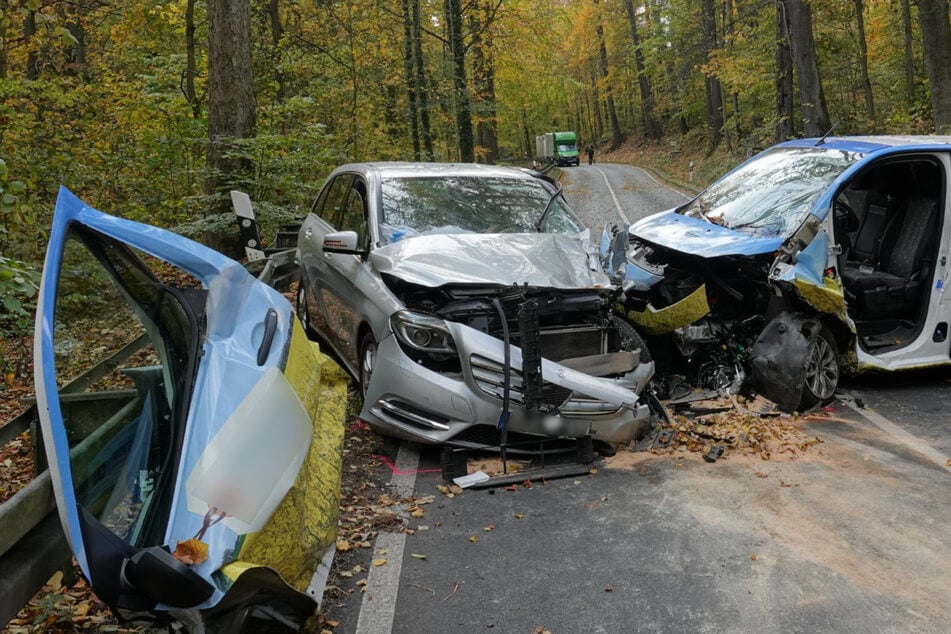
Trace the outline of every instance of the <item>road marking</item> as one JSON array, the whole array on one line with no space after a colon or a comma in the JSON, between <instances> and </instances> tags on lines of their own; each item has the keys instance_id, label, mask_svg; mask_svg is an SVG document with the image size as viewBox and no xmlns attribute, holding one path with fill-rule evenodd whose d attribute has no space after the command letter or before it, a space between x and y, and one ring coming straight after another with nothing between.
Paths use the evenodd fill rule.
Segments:
<instances>
[{"instance_id":1,"label":"road marking","mask_svg":"<svg viewBox=\"0 0 951 634\"><path fill-rule=\"evenodd\" d=\"M396 604L406 537L404 533L380 532L377 537L374 547L374 559L383 558L387 560L386 565L370 568L367 580L367 590L362 601L356 629L356 634L380 634L391 632L395 616ZM415 487L416 473L419 461L419 453L416 444L403 442L400 446L390 484L398 500L412 495ZM385 555L376 555L385 550Z\"/></svg>"},{"instance_id":2,"label":"road marking","mask_svg":"<svg viewBox=\"0 0 951 634\"><path fill-rule=\"evenodd\" d=\"M599 173L600 173L611 196L614 202L618 214L626 225L630 225L632 223L625 214L615 193L609 182L606 174L600 168L596 167L594 169Z\"/></svg>"},{"instance_id":3,"label":"road marking","mask_svg":"<svg viewBox=\"0 0 951 634\"><path fill-rule=\"evenodd\" d=\"M679 190L674 188L667 184L661 182L654 177L652 173L642 168L634 167L645 174L649 178L657 184L662 187L669 190L674 192L689 200L693 198L693 196L685 194L685 193Z\"/></svg>"},{"instance_id":4,"label":"road marking","mask_svg":"<svg viewBox=\"0 0 951 634\"><path fill-rule=\"evenodd\" d=\"M901 444L931 461L946 469L951 470L951 466L948 462L949 458L928 444L922 439L915 436L875 411L859 407L850 399L839 399L844 403L880 429L890 435Z\"/></svg>"}]
</instances>

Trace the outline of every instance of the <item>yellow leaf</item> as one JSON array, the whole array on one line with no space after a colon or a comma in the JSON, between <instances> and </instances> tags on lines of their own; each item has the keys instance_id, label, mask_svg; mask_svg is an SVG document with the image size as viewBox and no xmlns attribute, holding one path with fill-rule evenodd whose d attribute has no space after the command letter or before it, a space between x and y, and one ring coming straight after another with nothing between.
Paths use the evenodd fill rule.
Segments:
<instances>
[{"instance_id":1,"label":"yellow leaf","mask_svg":"<svg viewBox=\"0 0 951 634\"><path fill-rule=\"evenodd\" d=\"M756 554L752 554L751 556L751 560L754 561L758 560L757 559L757 555Z\"/></svg>"},{"instance_id":2,"label":"yellow leaf","mask_svg":"<svg viewBox=\"0 0 951 634\"><path fill-rule=\"evenodd\" d=\"M345 540L338 540L336 543L336 550L340 552L346 552L350 551L352 547L349 541Z\"/></svg>"},{"instance_id":3,"label":"yellow leaf","mask_svg":"<svg viewBox=\"0 0 951 634\"><path fill-rule=\"evenodd\" d=\"M177 559L188 565L199 564L205 561L208 557L208 545L196 539L192 538L184 541L178 541L176 548L172 555Z\"/></svg>"},{"instance_id":4,"label":"yellow leaf","mask_svg":"<svg viewBox=\"0 0 951 634\"><path fill-rule=\"evenodd\" d=\"M525 516L524 515L520 513L517 513L514 515L516 519L521 519Z\"/></svg>"},{"instance_id":5,"label":"yellow leaf","mask_svg":"<svg viewBox=\"0 0 951 634\"><path fill-rule=\"evenodd\" d=\"M468 538L468 540L471 542L477 542L479 539L477 535L473 535Z\"/></svg>"},{"instance_id":6,"label":"yellow leaf","mask_svg":"<svg viewBox=\"0 0 951 634\"><path fill-rule=\"evenodd\" d=\"M380 559L375 559L372 561L372 565L376 567L380 567L386 564L387 562L388 561L384 558L378 558Z\"/></svg>"}]
</instances>

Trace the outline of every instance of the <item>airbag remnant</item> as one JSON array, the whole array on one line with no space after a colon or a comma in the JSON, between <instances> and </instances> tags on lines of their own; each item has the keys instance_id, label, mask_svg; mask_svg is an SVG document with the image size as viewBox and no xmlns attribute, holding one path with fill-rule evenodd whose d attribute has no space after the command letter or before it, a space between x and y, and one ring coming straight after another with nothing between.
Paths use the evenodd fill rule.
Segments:
<instances>
[{"instance_id":1,"label":"airbag remnant","mask_svg":"<svg viewBox=\"0 0 951 634\"><path fill-rule=\"evenodd\" d=\"M669 306L659 309L655 309L649 305L643 312L633 311L627 311L627 318L646 334L653 335L665 334L696 322L711 311L706 296L706 285L702 284L698 288L685 298Z\"/></svg>"},{"instance_id":2,"label":"airbag remnant","mask_svg":"<svg viewBox=\"0 0 951 634\"><path fill-rule=\"evenodd\" d=\"M802 318L784 311L767 324L750 350L751 379L756 390L761 394L775 403L783 411L792 412L798 408L805 383L806 365L809 343L802 333L803 323Z\"/></svg>"}]
</instances>

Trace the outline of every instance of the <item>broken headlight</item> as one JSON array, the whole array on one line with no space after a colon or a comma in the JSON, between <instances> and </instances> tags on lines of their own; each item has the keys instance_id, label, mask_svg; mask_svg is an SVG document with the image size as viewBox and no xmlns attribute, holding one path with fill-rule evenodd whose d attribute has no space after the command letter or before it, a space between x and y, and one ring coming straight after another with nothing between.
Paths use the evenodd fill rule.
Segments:
<instances>
[{"instance_id":1,"label":"broken headlight","mask_svg":"<svg viewBox=\"0 0 951 634\"><path fill-rule=\"evenodd\" d=\"M435 371L457 371L461 369L454 341L444 320L428 315L403 310L396 313L391 317L391 327L404 353L418 363Z\"/></svg>"}]
</instances>

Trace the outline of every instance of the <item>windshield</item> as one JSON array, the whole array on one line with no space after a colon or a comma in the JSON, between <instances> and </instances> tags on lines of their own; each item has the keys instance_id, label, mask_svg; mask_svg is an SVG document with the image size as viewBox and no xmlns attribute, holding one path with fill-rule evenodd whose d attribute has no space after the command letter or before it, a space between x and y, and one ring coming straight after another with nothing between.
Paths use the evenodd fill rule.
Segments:
<instances>
[{"instance_id":1,"label":"windshield","mask_svg":"<svg viewBox=\"0 0 951 634\"><path fill-rule=\"evenodd\" d=\"M493 233L531 233L540 231L551 233L576 233L584 230L561 197L539 180L516 178L475 176L442 176L425 178L413 177L390 178L383 181L381 231L383 240L388 243L422 234Z\"/></svg>"},{"instance_id":2,"label":"windshield","mask_svg":"<svg viewBox=\"0 0 951 634\"><path fill-rule=\"evenodd\" d=\"M681 214L705 220L753 236L761 237L784 236L797 228L803 222L818 198L839 175L860 158L861 154L819 147L787 147L770 150L715 183L696 198L676 211Z\"/></svg>"}]
</instances>

